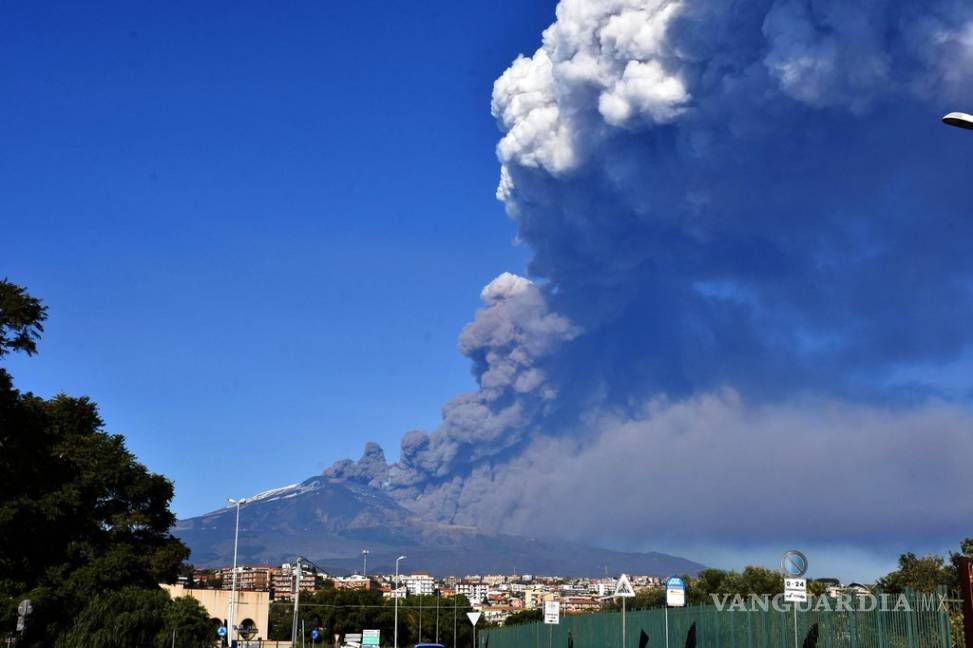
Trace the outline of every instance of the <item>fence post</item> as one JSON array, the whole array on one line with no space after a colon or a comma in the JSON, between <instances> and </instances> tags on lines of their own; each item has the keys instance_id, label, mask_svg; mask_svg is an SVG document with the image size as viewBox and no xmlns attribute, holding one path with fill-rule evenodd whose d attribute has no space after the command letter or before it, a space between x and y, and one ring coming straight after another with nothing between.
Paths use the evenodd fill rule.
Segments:
<instances>
[{"instance_id":1,"label":"fence post","mask_svg":"<svg viewBox=\"0 0 973 648\"><path fill-rule=\"evenodd\" d=\"M914 631L914 617L916 612L917 596L912 595L910 604L911 610L906 613L906 626L908 646L910 648L918 648ZM905 595L910 597L911 592L907 591Z\"/></svg>"},{"instance_id":2,"label":"fence post","mask_svg":"<svg viewBox=\"0 0 973 648\"><path fill-rule=\"evenodd\" d=\"M736 648L736 643L735 620L735 613L731 613L726 615L730 622L730 648Z\"/></svg>"},{"instance_id":3,"label":"fence post","mask_svg":"<svg viewBox=\"0 0 973 648\"><path fill-rule=\"evenodd\" d=\"M885 612L882 608L882 593L879 589L875 594L878 598L878 602L875 613L876 615L876 622L878 645L882 646L886 645L885 638Z\"/></svg>"},{"instance_id":4,"label":"fence post","mask_svg":"<svg viewBox=\"0 0 973 648\"><path fill-rule=\"evenodd\" d=\"M937 604L937 612L940 622L941 645L951 648L951 629L949 621L949 607L944 603L949 594L947 587L943 586L937 589L937 593L941 597Z\"/></svg>"},{"instance_id":5,"label":"fence post","mask_svg":"<svg viewBox=\"0 0 973 648\"><path fill-rule=\"evenodd\" d=\"M857 601L855 601L850 612L848 613L849 617L849 626L850 644L851 648L857 648L858 644L858 628L857 605Z\"/></svg>"},{"instance_id":6,"label":"fence post","mask_svg":"<svg viewBox=\"0 0 973 648\"><path fill-rule=\"evenodd\" d=\"M973 648L973 569L970 558L966 557L959 557L957 563L962 601L963 623L965 642L965 648Z\"/></svg>"}]
</instances>

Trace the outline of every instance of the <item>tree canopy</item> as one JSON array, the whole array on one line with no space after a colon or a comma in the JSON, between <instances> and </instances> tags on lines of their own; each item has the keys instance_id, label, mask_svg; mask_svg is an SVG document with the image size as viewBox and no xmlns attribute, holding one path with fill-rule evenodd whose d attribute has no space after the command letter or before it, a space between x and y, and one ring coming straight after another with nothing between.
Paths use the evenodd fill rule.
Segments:
<instances>
[{"instance_id":1,"label":"tree canopy","mask_svg":"<svg viewBox=\"0 0 973 648\"><path fill-rule=\"evenodd\" d=\"M68 633L79 610L90 610L86 623L97 610L89 607L106 594L133 587L164 595L157 583L173 581L182 562L188 557L188 549L168 532L176 520L169 509L174 487L165 477L150 472L126 449L123 437L106 433L95 402L86 397L71 397L63 394L47 399L15 390L10 374L0 368L0 624L12 629L18 600L31 598L34 608L22 645L54 645L55 639ZM5 281L0 282L0 357L14 350L33 355L47 310L22 288ZM98 609L105 613L123 609L109 603Z\"/></svg>"},{"instance_id":2,"label":"tree canopy","mask_svg":"<svg viewBox=\"0 0 973 648\"><path fill-rule=\"evenodd\" d=\"M21 351L33 356L36 351L36 342L43 331L43 323L46 319L47 309L40 301L30 296L24 288L3 279L0 283L0 358L12 351Z\"/></svg>"}]
</instances>

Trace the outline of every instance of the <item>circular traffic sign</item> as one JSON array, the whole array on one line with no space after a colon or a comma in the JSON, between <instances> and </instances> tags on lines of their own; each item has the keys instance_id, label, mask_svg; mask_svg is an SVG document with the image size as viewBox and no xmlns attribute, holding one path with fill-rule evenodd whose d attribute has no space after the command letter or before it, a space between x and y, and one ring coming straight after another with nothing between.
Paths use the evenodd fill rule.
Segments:
<instances>
[{"instance_id":1,"label":"circular traffic sign","mask_svg":"<svg viewBox=\"0 0 973 648\"><path fill-rule=\"evenodd\" d=\"M317 641L320 635L320 633L317 629L313 629L311 632L311 637L313 641Z\"/></svg>"},{"instance_id":2,"label":"circular traffic sign","mask_svg":"<svg viewBox=\"0 0 973 648\"><path fill-rule=\"evenodd\" d=\"M224 638L227 634L227 628L224 626L220 626L217 630L218 637L219 636Z\"/></svg>"},{"instance_id":3,"label":"circular traffic sign","mask_svg":"<svg viewBox=\"0 0 973 648\"><path fill-rule=\"evenodd\" d=\"M800 577L804 575L808 568L808 561L806 557L802 552L796 550L786 551L781 560L781 570L785 575L793 577Z\"/></svg>"}]
</instances>

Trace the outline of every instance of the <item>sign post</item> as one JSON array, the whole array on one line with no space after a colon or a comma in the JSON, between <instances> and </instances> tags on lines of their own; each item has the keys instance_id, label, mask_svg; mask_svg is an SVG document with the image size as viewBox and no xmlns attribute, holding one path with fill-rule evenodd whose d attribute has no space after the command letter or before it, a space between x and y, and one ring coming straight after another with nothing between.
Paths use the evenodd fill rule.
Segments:
<instances>
[{"instance_id":1,"label":"sign post","mask_svg":"<svg viewBox=\"0 0 973 648\"><path fill-rule=\"evenodd\" d=\"M666 599L665 612L665 631L666 647L669 648L668 610L669 607L685 607L685 583L683 579L677 576L673 576L665 581L665 595Z\"/></svg>"},{"instance_id":2,"label":"sign post","mask_svg":"<svg viewBox=\"0 0 973 648\"><path fill-rule=\"evenodd\" d=\"M806 579L802 578L784 578L784 594L785 602L792 602L793 610L794 636L795 648L800 648L799 643L798 620L797 613L798 603L807 602L807 588Z\"/></svg>"},{"instance_id":3,"label":"sign post","mask_svg":"<svg viewBox=\"0 0 973 648\"><path fill-rule=\"evenodd\" d=\"M544 623L550 625L549 632L549 648L553 643L553 625L559 624L560 608L560 603L557 601L546 601L544 605Z\"/></svg>"},{"instance_id":4,"label":"sign post","mask_svg":"<svg viewBox=\"0 0 973 648\"><path fill-rule=\"evenodd\" d=\"M796 550L786 551L781 560L781 571L784 577L784 596L785 602L792 602L793 606L794 640L795 648L800 648L799 641L797 609L798 603L807 601L806 579L804 577L808 567L808 560L804 554Z\"/></svg>"},{"instance_id":5,"label":"sign post","mask_svg":"<svg viewBox=\"0 0 973 648\"><path fill-rule=\"evenodd\" d=\"M481 616L481 612L477 611L478 612L468 612L467 616L471 623L473 627L473 635L472 639L473 643L473 648L476 648L476 625Z\"/></svg>"},{"instance_id":6,"label":"sign post","mask_svg":"<svg viewBox=\"0 0 973 648\"><path fill-rule=\"evenodd\" d=\"M547 601L544 605L544 624L559 624L560 609L560 605L558 601Z\"/></svg>"},{"instance_id":7,"label":"sign post","mask_svg":"<svg viewBox=\"0 0 973 648\"><path fill-rule=\"evenodd\" d=\"M630 581L626 574L622 574L617 582L613 596L622 599L622 648L626 648L626 599L634 597L635 593Z\"/></svg>"},{"instance_id":8,"label":"sign post","mask_svg":"<svg viewBox=\"0 0 973 648\"><path fill-rule=\"evenodd\" d=\"M32 601L29 599L23 599L18 605L18 616L17 620L16 631L23 634L26 630L28 617L33 611Z\"/></svg>"}]
</instances>

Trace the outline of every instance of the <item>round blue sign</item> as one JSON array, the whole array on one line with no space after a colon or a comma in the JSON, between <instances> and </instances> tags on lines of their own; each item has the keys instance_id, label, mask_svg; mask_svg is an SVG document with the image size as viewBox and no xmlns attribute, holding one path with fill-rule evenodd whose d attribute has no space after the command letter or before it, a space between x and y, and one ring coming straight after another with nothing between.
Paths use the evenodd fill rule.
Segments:
<instances>
[{"instance_id":1,"label":"round blue sign","mask_svg":"<svg viewBox=\"0 0 973 648\"><path fill-rule=\"evenodd\" d=\"M320 634L318 630L317 629L313 629L311 633L311 639L315 641L319 638Z\"/></svg>"},{"instance_id":2,"label":"round blue sign","mask_svg":"<svg viewBox=\"0 0 973 648\"><path fill-rule=\"evenodd\" d=\"M804 575L808 568L808 561L805 555L801 551L793 550L785 553L781 561L781 568L785 575L792 577L800 577Z\"/></svg>"},{"instance_id":3,"label":"round blue sign","mask_svg":"<svg viewBox=\"0 0 973 648\"><path fill-rule=\"evenodd\" d=\"M224 638L227 634L227 628L224 626L220 626L217 630L218 637L219 636Z\"/></svg>"}]
</instances>

